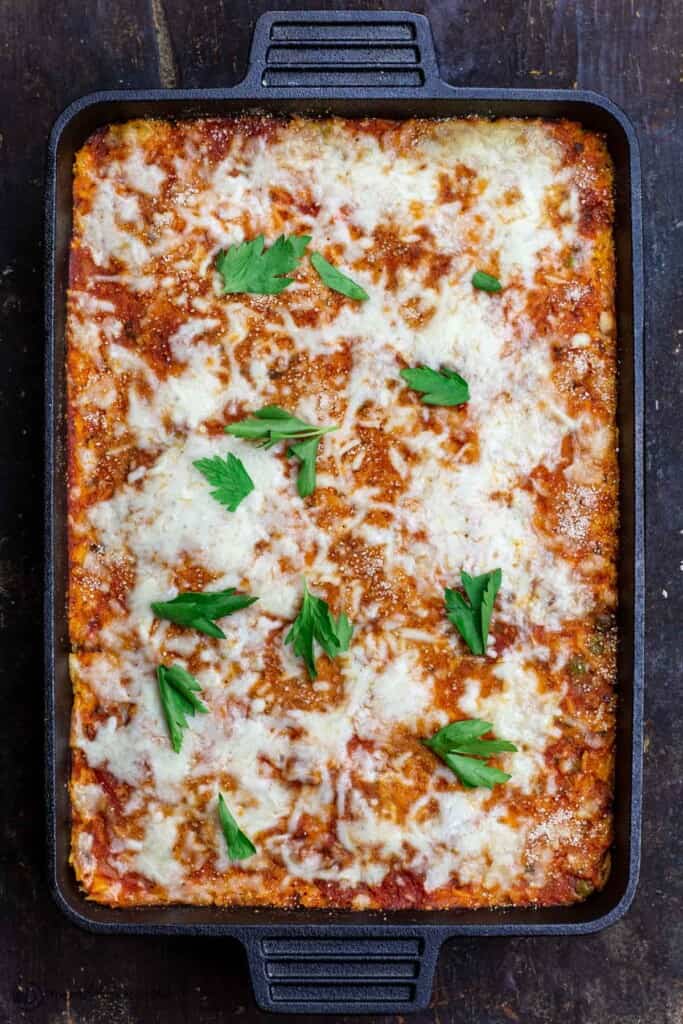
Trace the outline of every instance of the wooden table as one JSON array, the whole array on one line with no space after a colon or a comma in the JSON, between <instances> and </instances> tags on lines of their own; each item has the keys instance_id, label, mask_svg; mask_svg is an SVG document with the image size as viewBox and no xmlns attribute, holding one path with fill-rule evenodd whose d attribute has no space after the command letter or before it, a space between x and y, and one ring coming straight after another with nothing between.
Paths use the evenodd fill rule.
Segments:
<instances>
[{"instance_id":1,"label":"wooden table","mask_svg":"<svg viewBox=\"0 0 683 1024\"><path fill-rule=\"evenodd\" d=\"M43 328L41 323L43 159L48 128L69 101L92 90L125 87L232 85L244 74L253 22L269 5L262 0L2 0L0 7L0 138L2 225L0 232L1 396L0 648L4 656L0 751L3 796L1 813L0 1020L40 1024L204 1024L271 1019L254 1008L242 949L228 941L92 936L68 924L52 902L45 880L42 775L41 553L42 395ZM462 85L591 88L605 93L626 109L638 128L643 153L647 275L648 661L645 851L641 885L632 911L609 932L583 938L487 939L452 942L444 949L431 1009L414 1017L415 1024L459 1022L545 1024L679 1024L683 1019L683 991L675 986L682 956L681 843L675 836L682 808L681 659L683 552L681 429L683 186L680 110L683 9L680 0L440 0L394 4L348 3L348 8L407 7L431 16L443 77ZM277 8L336 6L322 1L294 4L279 0Z\"/></svg>"}]
</instances>

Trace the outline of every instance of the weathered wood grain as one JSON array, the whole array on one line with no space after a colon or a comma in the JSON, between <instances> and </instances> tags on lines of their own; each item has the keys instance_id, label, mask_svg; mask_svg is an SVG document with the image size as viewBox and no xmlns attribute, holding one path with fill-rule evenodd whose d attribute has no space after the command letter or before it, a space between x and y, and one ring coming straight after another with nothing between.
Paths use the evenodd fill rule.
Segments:
<instances>
[{"instance_id":1,"label":"weathered wood grain","mask_svg":"<svg viewBox=\"0 0 683 1024\"><path fill-rule=\"evenodd\" d=\"M0 1020L15 1024L175 1024L273 1020L253 1007L242 949L231 942L92 936L68 924L51 901L43 870L41 587L42 359L41 250L44 144L51 121L69 101L91 90L127 86L216 86L233 84L244 73L253 21L268 8L335 8L341 3L211 0L0 0L0 159L2 163L0 254L0 644L3 656L3 713L0 717L0 930ZM581 939L488 939L454 942L443 951L432 1008L412 1018L416 1024L639 1024L646 1021L682 1024L683 996L680 985L682 898L679 811L682 801L680 626L683 608L683 476L681 459L683 308L680 285L683 238L681 104L683 10L674 0L431 0L346 4L349 9L406 8L430 14L443 76L462 85L582 87L607 93L625 108L637 124L643 153L647 267L648 665L648 733L645 854L641 886L632 912L610 932Z\"/></svg>"}]
</instances>

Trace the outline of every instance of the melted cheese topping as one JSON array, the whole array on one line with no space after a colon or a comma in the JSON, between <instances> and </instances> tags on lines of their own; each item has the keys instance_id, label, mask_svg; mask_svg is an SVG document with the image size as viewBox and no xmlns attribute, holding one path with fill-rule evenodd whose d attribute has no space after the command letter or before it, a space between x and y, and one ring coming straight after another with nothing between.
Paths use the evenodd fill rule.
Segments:
<instances>
[{"instance_id":1,"label":"melted cheese topping","mask_svg":"<svg viewBox=\"0 0 683 1024\"><path fill-rule=\"evenodd\" d=\"M98 132L77 155L69 316L71 628L73 683L73 864L89 897L113 904L181 902L374 907L440 907L569 902L603 882L610 829L613 710L616 491L610 163L601 140L569 122L244 120L132 123ZM259 234L310 233L311 246L352 276L371 296L359 304L326 289L305 258L281 296L222 295L212 263L218 249ZM274 402L313 422L341 425L321 443L315 495L301 500L287 454L225 436L223 425ZM467 789L419 741L451 720L482 717L519 749L495 760L513 778L495 790ZM321 655L315 682L283 640L300 603L304 574L312 590L349 615L356 627L350 651L332 661ZM499 566L504 574L485 659L472 657L443 613L443 589L459 585L459 572L482 573ZM154 618L149 604L189 590L237 587L259 596L258 603L220 622L228 638L218 641ZM191 718L179 755L171 749L154 677L159 663L183 665L198 678L209 713ZM455 369L468 380L472 400L458 408L427 407L400 381L400 368L422 364ZM193 461L230 452L241 458L256 487L233 514L215 501ZM229 862L215 812L219 790L259 852L239 865ZM500 276L505 290L493 296L470 285L476 268Z\"/></svg>"}]
</instances>

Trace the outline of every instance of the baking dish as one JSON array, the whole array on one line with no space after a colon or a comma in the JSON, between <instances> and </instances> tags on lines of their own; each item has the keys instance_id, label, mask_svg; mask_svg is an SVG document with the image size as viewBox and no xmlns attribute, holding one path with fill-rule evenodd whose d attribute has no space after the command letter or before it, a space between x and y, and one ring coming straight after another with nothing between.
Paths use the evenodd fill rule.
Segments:
<instances>
[{"instance_id":1,"label":"baking dish","mask_svg":"<svg viewBox=\"0 0 683 1024\"><path fill-rule=\"evenodd\" d=\"M264 1009L292 1012L407 1012L428 1004L439 947L445 939L462 935L580 934L606 927L626 912L637 881L640 836L643 652L642 323L643 295L639 163L635 133L624 115L606 99L587 92L457 89L440 80L429 27L424 17L404 12L335 12L265 14L256 25L247 78L233 89L96 93L72 104L56 122L49 144L46 220L46 538L45 619L48 834L51 883L59 903L72 920L95 931L233 936L245 945L257 1000ZM91 132L105 124L134 117L184 117L233 114L248 110L392 117L479 116L569 117L605 135L615 167L615 232L619 353L618 422L620 437L620 514L618 710L613 865L607 887L581 904L558 908L428 912L341 912L185 906L131 910L112 909L91 903L79 892L69 865L68 737L71 702L66 614L67 557L66 518L65 326L73 155Z\"/></svg>"}]
</instances>

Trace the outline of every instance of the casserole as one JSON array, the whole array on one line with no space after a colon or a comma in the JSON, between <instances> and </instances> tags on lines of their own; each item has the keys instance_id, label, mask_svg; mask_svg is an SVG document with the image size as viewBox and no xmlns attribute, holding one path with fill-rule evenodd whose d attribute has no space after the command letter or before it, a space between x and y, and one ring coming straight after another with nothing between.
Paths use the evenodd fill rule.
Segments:
<instances>
[{"instance_id":1,"label":"casserole","mask_svg":"<svg viewBox=\"0 0 683 1024\"><path fill-rule=\"evenodd\" d=\"M617 492L611 166L603 140L572 122L538 120L277 118L262 116L231 119L137 120L97 131L77 154L67 331L71 676L75 695L72 723L72 862L87 897L116 907L174 903L354 909L415 910L571 903L602 887L609 863L614 717ZM241 433L262 406L290 409L301 424L333 426L315 444L304 495L298 492L285 445L260 448ZM309 612L321 601L350 623L341 648L305 660L286 641L302 609L303 575ZM485 645L461 617L453 586L461 571L498 583ZM231 864L218 813L220 789L254 849ZM176 724L168 677L180 686L192 675L206 710ZM333 290L314 269L321 251L353 274L357 298ZM260 273L284 246L277 238L296 238L304 253L285 281ZM437 755L425 742L443 727L455 745L497 757L493 764ZM226 251L248 256L249 287L279 292L222 292L217 263L237 289ZM214 629L187 604L248 601ZM463 741L474 720L490 724L497 739ZM274 241L261 255L250 255L260 234ZM421 400L410 382L437 389Z\"/></svg>"},{"instance_id":2,"label":"casserole","mask_svg":"<svg viewBox=\"0 0 683 1024\"><path fill-rule=\"evenodd\" d=\"M110 96L91 97L69 109L55 128L50 151L53 191L48 201L48 330L52 345L48 369L48 531L47 626L48 676L54 687L48 694L52 844L57 891L74 916L94 927L142 930L183 930L236 935L247 944L258 1000L269 1008L342 1010L351 1006L371 1010L416 1008L427 999L438 943L449 934L589 930L603 926L624 910L635 886L640 785L640 594L642 567L639 488L640 360L640 258L637 160L631 129L609 103L576 93L499 93L451 89L438 81L428 30L419 16L399 15L270 15L258 23L249 75L237 90L190 93L123 94L115 107ZM162 910L114 911L84 904L67 872L64 847L67 812L63 787L67 761L64 725L70 702L63 633L65 495L58 485L64 467L63 398L64 276L69 235L71 161L90 131L110 121L138 116L185 116L232 113L251 109L398 116L490 115L567 116L605 134L616 169L617 330L621 348L618 413L621 438L620 683L615 819L616 835L613 872L604 891L579 907L535 910L446 912L442 914L404 911L392 915L335 913L334 923L321 928L322 914L184 907ZM323 950L329 955L322 964L309 962ZM329 946L337 938L353 940L351 945ZM335 989L330 978L345 979Z\"/></svg>"}]
</instances>

